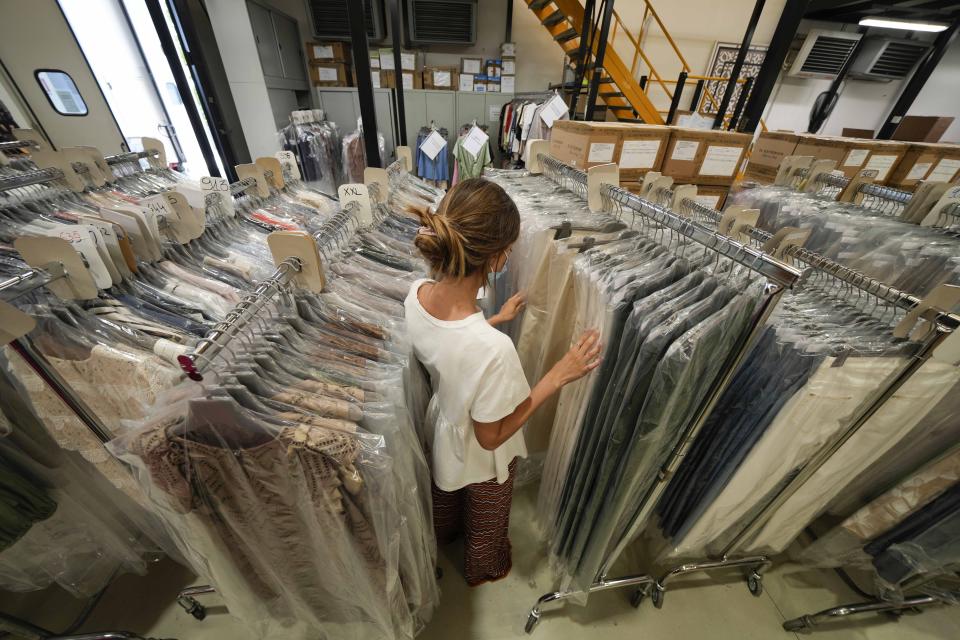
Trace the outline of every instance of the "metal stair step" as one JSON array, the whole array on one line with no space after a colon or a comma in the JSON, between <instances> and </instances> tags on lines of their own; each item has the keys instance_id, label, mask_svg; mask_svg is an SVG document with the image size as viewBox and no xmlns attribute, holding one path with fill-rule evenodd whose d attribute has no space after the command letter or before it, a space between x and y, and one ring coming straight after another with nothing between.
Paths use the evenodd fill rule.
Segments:
<instances>
[{"instance_id":1,"label":"metal stair step","mask_svg":"<svg viewBox=\"0 0 960 640\"><path fill-rule=\"evenodd\" d=\"M604 98L625 98L625 96L622 92L616 91L609 92L600 92L599 95Z\"/></svg>"},{"instance_id":2,"label":"metal stair step","mask_svg":"<svg viewBox=\"0 0 960 640\"><path fill-rule=\"evenodd\" d=\"M609 105L610 110L624 111L622 110L629 111L635 111L634 107L627 105Z\"/></svg>"},{"instance_id":3,"label":"metal stair step","mask_svg":"<svg viewBox=\"0 0 960 640\"><path fill-rule=\"evenodd\" d=\"M541 22L544 26L549 27L559 23L566 19L565 13L564 15L562 11L558 10L541 20Z\"/></svg>"},{"instance_id":4,"label":"metal stair step","mask_svg":"<svg viewBox=\"0 0 960 640\"><path fill-rule=\"evenodd\" d=\"M555 36L554 35L554 40L561 43L565 42L579 36L575 28L570 28Z\"/></svg>"},{"instance_id":5,"label":"metal stair step","mask_svg":"<svg viewBox=\"0 0 960 640\"><path fill-rule=\"evenodd\" d=\"M599 81L600 84L615 84L615 82L612 78L608 77L601 77Z\"/></svg>"},{"instance_id":6,"label":"metal stair step","mask_svg":"<svg viewBox=\"0 0 960 640\"><path fill-rule=\"evenodd\" d=\"M647 124L644 120L636 118L622 118L618 117L618 121L621 122L634 123L643 124Z\"/></svg>"},{"instance_id":7,"label":"metal stair step","mask_svg":"<svg viewBox=\"0 0 960 640\"><path fill-rule=\"evenodd\" d=\"M552 3L553 0L534 0L528 4L529 8L533 10L539 10Z\"/></svg>"}]
</instances>

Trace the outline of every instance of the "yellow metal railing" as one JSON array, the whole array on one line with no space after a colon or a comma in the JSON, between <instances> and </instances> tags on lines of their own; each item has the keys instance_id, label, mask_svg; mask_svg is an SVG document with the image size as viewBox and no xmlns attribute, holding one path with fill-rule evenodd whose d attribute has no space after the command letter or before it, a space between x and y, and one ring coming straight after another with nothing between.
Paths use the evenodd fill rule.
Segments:
<instances>
[{"instance_id":1,"label":"yellow metal railing","mask_svg":"<svg viewBox=\"0 0 960 640\"><path fill-rule=\"evenodd\" d=\"M648 81L643 91L649 95L649 87L654 83L661 87L668 99L673 100L673 91L666 85L671 84L676 85L678 80L668 80L663 78L643 51L641 45L648 19L651 16L676 55L688 79L721 82L727 82L731 78L725 77L692 75L692 70L657 12L649 0L644 0L644 11L639 33L634 37L616 10L613 11L614 21L609 42L614 43L618 27L627 37L634 49L630 70L631 76L636 77L638 62L642 60L648 69ZM715 109L719 109L719 103L708 87L704 86L703 94ZM736 83L744 83L746 79L738 78ZM766 127L761 119L761 128L766 132ZM694 110L699 110L699 105L693 105Z\"/></svg>"}]
</instances>

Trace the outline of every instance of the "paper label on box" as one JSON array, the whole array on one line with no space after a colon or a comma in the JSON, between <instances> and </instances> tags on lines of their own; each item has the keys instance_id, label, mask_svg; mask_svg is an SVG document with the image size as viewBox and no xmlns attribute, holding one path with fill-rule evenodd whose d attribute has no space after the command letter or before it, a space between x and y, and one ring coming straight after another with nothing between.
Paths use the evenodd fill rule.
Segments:
<instances>
[{"instance_id":1,"label":"paper label on box","mask_svg":"<svg viewBox=\"0 0 960 640\"><path fill-rule=\"evenodd\" d=\"M487 92L500 92L500 83L498 82L488 82L487 85Z\"/></svg>"},{"instance_id":2,"label":"paper label on box","mask_svg":"<svg viewBox=\"0 0 960 640\"><path fill-rule=\"evenodd\" d=\"M415 54L411 52L412 53L405 53L401 52L401 64L402 70L408 70L412 71L416 69L415 62Z\"/></svg>"},{"instance_id":3,"label":"paper label on box","mask_svg":"<svg viewBox=\"0 0 960 640\"><path fill-rule=\"evenodd\" d=\"M588 158L588 162L594 163L607 163L612 162L615 147L615 143L591 143L589 149Z\"/></svg>"},{"instance_id":4,"label":"paper label on box","mask_svg":"<svg viewBox=\"0 0 960 640\"><path fill-rule=\"evenodd\" d=\"M420 146L420 150L432 160L435 159L442 149L447 145L447 141L436 131L433 131L424 141Z\"/></svg>"},{"instance_id":5,"label":"paper label on box","mask_svg":"<svg viewBox=\"0 0 960 640\"><path fill-rule=\"evenodd\" d=\"M941 159L934 169L927 178L928 181L933 181L950 182L960 169L960 159Z\"/></svg>"},{"instance_id":6,"label":"paper label on box","mask_svg":"<svg viewBox=\"0 0 960 640\"><path fill-rule=\"evenodd\" d=\"M502 65L502 75L515 75L515 62L512 60L503 60Z\"/></svg>"},{"instance_id":7,"label":"paper label on box","mask_svg":"<svg viewBox=\"0 0 960 640\"><path fill-rule=\"evenodd\" d=\"M474 125L466 135L462 144L463 148L471 155L476 158L480 152L487 143L489 136L479 127Z\"/></svg>"},{"instance_id":8,"label":"paper label on box","mask_svg":"<svg viewBox=\"0 0 960 640\"><path fill-rule=\"evenodd\" d=\"M907 175L906 180L922 180L926 175L933 163L918 163L920 162L914 164L911 170Z\"/></svg>"},{"instance_id":9,"label":"paper label on box","mask_svg":"<svg viewBox=\"0 0 960 640\"><path fill-rule=\"evenodd\" d=\"M314 58L319 59L332 59L334 56L333 47L329 45L314 45L313 48Z\"/></svg>"},{"instance_id":10,"label":"paper label on box","mask_svg":"<svg viewBox=\"0 0 960 640\"><path fill-rule=\"evenodd\" d=\"M559 95L554 95L541 111L540 116L546 126L551 128L555 120L562 117L568 110L567 105Z\"/></svg>"},{"instance_id":11,"label":"paper label on box","mask_svg":"<svg viewBox=\"0 0 960 640\"><path fill-rule=\"evenodd\" d=\"M716 209L720 199L720 195L699 195L694 197L694 199L698 204L702 205L711 209Z\"/></svg>"},{"instance_id":12,"label":"paper label on box","mask_svg":"<svg viewBox=\"0 0 960 640\"><path fill-rule=\"evenodd\" d=\"M485 92L487 91L487 87L485 82L474 83L474 92Z\"/></svg>"},{"instance_id":13,"label":"paper label on box","mask_svg":"<svg viewBox=\"0 0 960 640\"><path fill-rule=\"evenodd\" d=\"M843 166L852 166L859 167L863 165L869 153L869 149L854 149L849 152L844 162Z\"/></svg>"},{"instance_id":14,"label":"paper label on box","mask_svg":"<svg viewBox=\"0 0 960 640\"><path fill-rule=\"evenodd\" d=\"M474 59L465 59L462 63L463 73L474 74L479 74L480 72L481 63L480 60Z\"/></svg>"},{"instance_id":15,"label":"paper label on box","mask_svg":"<svg viewBox=\"0 0 960 640\"><path fill-rule=\"evenodd\" d=\"M448 71L433 71L433 85L441 87L450 87L452 82L451 77L451 73Z\"/></svg>"},{"instance_id":16,"label":"paper label on box","mask_svg":"<svg viewBox=\"0 0 960 640\"><path fill-rule=\"evenodd\" d=\"M404 90L412 90L414 87L413 74L404 72L402 74L402 82Z\"/></svg>"},{"instance_id":17,"label":"paper label on box","mask_svg":"<svg viewBox=\"0 0 960 640\"><path fill-rule=\"evenodd\" d=\"M321 81L338 81L338 70L334 68L318 67L317 72L318 79Z\"/></svg>"},{"instance_id":18,"label":"paper label on box","mask_svg":"<svg viewBox=\"0 0 960 640\"><path fill-rule=\"evenodd\" d=\"M700 169L700 175L709 176L733 176L743 152L743 148L734 146L708 145L704 159Z\"/></svg>"},{"instance_id":19,"label":"paper label on box","mask_svg":"<svg viewBox=\"0 0 960 640\"><path fill-rule=\"evenodd\" d=\"M470 74L460 74L458 81L458 91L467 91L472 92L474 89L474 76Z\"/></svg>"},{"instance_id":20,"label":"paper label on box","mask_svg":"<svg viewBox=\"0 0 960 640\"><path fill-rule=\"evenodd\" d=\"M880 154L873 153L863 170L876 170L878 173L876 179L877 182L881 182L886 179L887 175L898 159L898 155Z\"/></svg>"},{"instance_id":21,"label":"paper label on box","mask_svg":"<svg viewBox=\"0 0 960 640\"><path fill-rule=\"evenodd\" d=\"M380 53L380 68L383 70L393 70L395 69L393 56L392 51L388 52L385 51Z\"/></svg>"},{"instance_id":22,"label":"paper label on box","mask_svg":"<svg viewBox=\"0 0 960 640\"><path fill-rule=\"evenodd\" d=\"M631 140L623 142L619 165L621 169L646 169L653 168L655 165L660 146L660 140Z\"/></svg>"},{"instance_id":23,"label":"paper label on box","mask_svg":"<svg viewBox=\"0 0 960 640\"><path fill-rule=\"evenodd\" d=\"M679 140L675 143L671 158L671 160L685 161L692 161L694 160L699 147L699 141L693 141Z\"/></svg>"},{"instance_id":24,"label":"paper label on box","mask_svg":"<svg viewBox=\"0 0 960 640\"><path fill-rule=\"evenodd\" d=\"M371 79L373 88L381 88L381 77L379 71L371 70Z\"/></svg>"},{"instance_id":25,"label":"paper label on box","mask_svg":"<svg viewBox=\"0 0 960 640\"><path fill-rule=\"evenodd\" d=\"M488 120L491 122L499 122L502 105L488 105Z\"/></svg>"},{"instance_id":26,"label":"paper label on box","mask_svg":"<svg viewBox=\"0 0 960 640\"><path fill-rule=\"evenodd\" d=\"M515 92L515 76L501 76L501 92L506 93L511 93L511 94Z\"/></svg>"},{"instance_id":27,"label":"paper label on box","mask_svg":"<svg viewBox=\"0 0 960 640\"><path fill-rule=\"evenodd\" d=\"M381 63L380 59L379 54L375 55L370 55L370 65L371 69L375 69L379 70L381 67Z\"/></svg>"}]
</instances>

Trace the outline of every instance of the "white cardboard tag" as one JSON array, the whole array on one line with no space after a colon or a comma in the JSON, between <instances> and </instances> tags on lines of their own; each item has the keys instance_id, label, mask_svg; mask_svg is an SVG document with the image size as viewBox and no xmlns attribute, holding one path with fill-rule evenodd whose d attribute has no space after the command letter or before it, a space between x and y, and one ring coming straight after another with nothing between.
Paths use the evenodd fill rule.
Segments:
<instances>
[{"instance_id":1,"label":"white cardboard tag","mask_svg":"<svg viewBox=\"0 0 960 640\"><path fill-rule=\"evenodd\" d=\"M588 206L591 212L598 212L603 210L603 205L602 196L600 190L603 184L608 184L618 187L620 183L619 174L619 167L614 163L598 165L588 168L587 172L588 190Z\"/></svg>"},{"instance_id":2,"label":"white cardboard tag","mask_svg":"<svg viewBox=\"0 0 960 640\"><path fill-rule=\"evenodd\" d=\"M345 206L351 202L357 202L359 209L358 218L362 226L367 226L373 223L372 209L368 190L366 185L357 183L339 185L338 192L339 199L341 206Z\"/></svg>"},{"instance_id":3,"label":"white cardboard tag","mask_svg":"<svg viewBox=\"0 0 960 640\"><path fill-rule=\"evenodd\" d=\"M433 131L420 145L420 150L432 160L434 160L447 144L447 142L437 131Z\"/></svg>"},{"instance_id":4,"label":"white cardboard tag","mask_svg":"<svg viewBox=\"0 0 960 640\"><path fill-rule=\"evenodd\" d=\"M554 95L547 103L541 111L540 116L544 123L548 128L552 128L553 123L558 119L562 118L568 111L568 107L562 98L558 95Z\"/></svg>"},{"instance_id":5,"label":"white cardboard tag","mask_svg":"<svg viewBox=\"0 0 960 640\"><path fill-rule=\"evenodd\" d=\"M283 169L285 176L289 176L290 181L296 181L301 180L301 174L294 153L288 150L286 151L280 151L275 153L276 158L279 160Z\"/></svg>"},{"instance_id":6,"label":"white cardboard tag","mask_svg":"<svg viewBox=\"0 0 960 640\"><path fill-rule=\"evenodd\" d=\"M489 139L489 136L479 127L474 125L465 136L462 146L470 155L476 158Z\"/></svg>"},{"instance_id":7,"label":"white cardboard tag","mask_svg":"<svg viewBox=\"0 0 960 640\"><path fill-rule=\"evenodd\" d=\"M96 247L96 241L93 235L94 229L91 225L62 225L47 231L46 235L67 241L71 246L84 260L98 289L107 289L113 285L111 276Z\"/></svg>"}]
</instances>

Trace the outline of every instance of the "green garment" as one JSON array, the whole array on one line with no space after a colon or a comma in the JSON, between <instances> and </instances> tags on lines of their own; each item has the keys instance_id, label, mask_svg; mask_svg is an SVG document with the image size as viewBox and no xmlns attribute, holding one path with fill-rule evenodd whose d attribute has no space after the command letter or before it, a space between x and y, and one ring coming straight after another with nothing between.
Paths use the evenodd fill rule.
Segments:
<instances>
[{"instance_id":1,"label":"green garment","mask_svg":"<svg viewBox=\"0 0 960 640\"><path fill-rule=\"evenodd\" d=\"M484 144L479 151L477 156L473 156L470 152L463 147L463 142L467 136L461 136L456 142L453 150L453 154L457 164L458 176L458 180L463 180L471 178L476 178L482 175L484 167L493 165L491 159L489 152L489 143Z\"/></svg>"}]
</instances>

